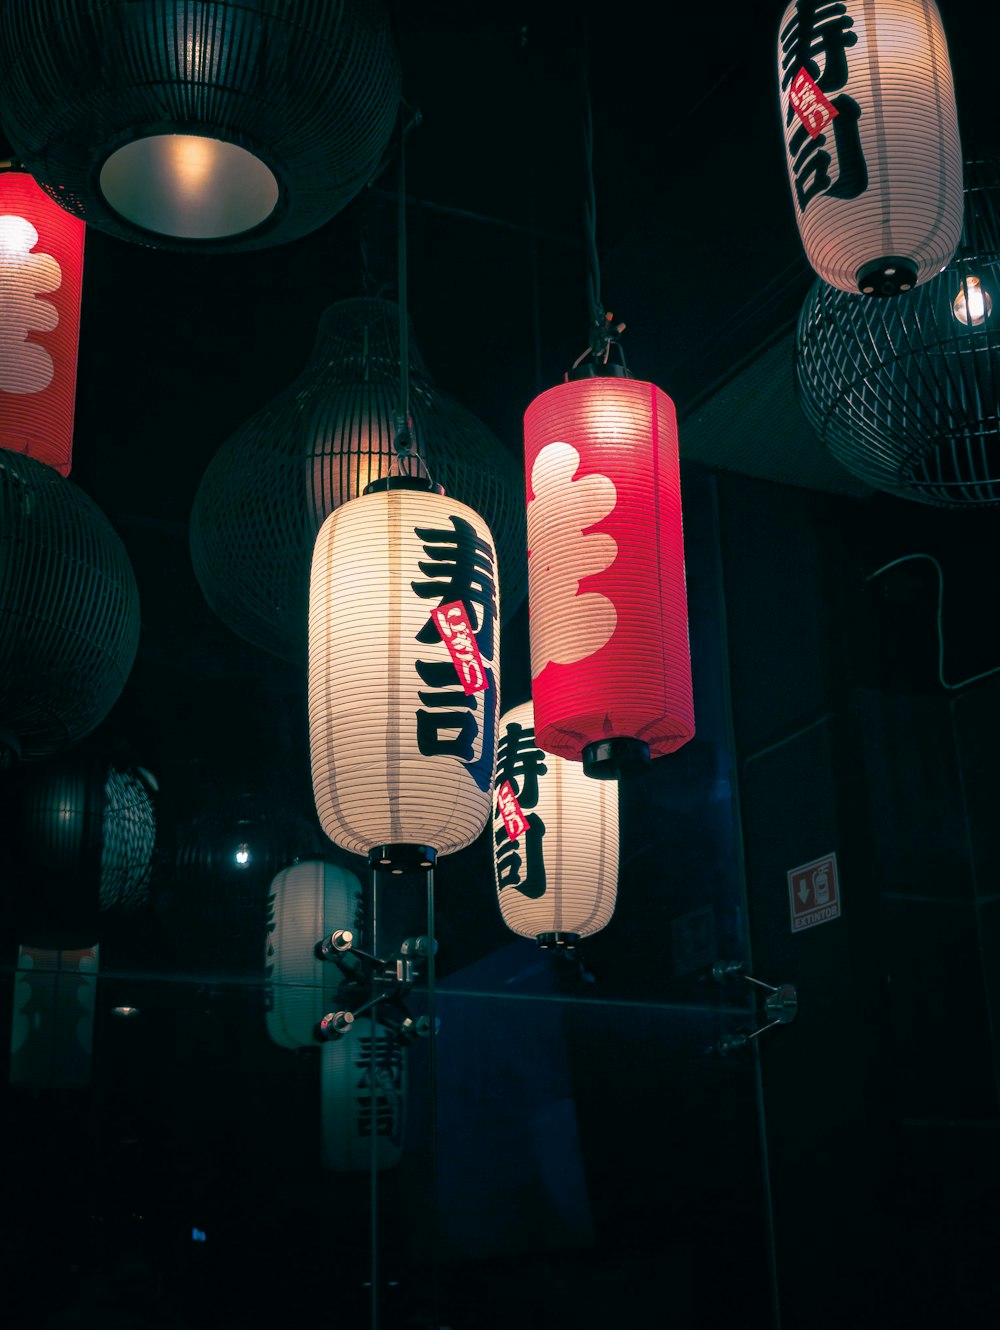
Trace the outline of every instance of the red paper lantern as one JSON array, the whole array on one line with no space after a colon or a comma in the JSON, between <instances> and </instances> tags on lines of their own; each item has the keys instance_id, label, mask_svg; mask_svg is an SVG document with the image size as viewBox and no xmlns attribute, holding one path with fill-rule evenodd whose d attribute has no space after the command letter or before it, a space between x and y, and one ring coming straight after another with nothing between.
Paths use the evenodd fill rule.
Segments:
<instances>
[{"instance_id":1,"label":"red paper lantern","mask_svg":"<svg viewBox=\"0 0 1000 1330\"><path fill-rule=\"evenodd\" d=\"M543 392L525 413L530 647L537 744L545 751L583 762L587 774L604 779L626 774L685 744L694 734L676 415L672 401L657 386L624 375L574 379Z\"/></svg>"},{"instance_id":2,"label":"red paper lantern","mask_svg":"<svg viewBox=\"0 0 1000 1330\"><path fill-rule=\"evenodd\" d=\"M70 473L78 352L85 224L57 205L25 171L0 170L0 426L0 448L32 457L47 464L64 476Z\"/></svg>"}]
</instances>

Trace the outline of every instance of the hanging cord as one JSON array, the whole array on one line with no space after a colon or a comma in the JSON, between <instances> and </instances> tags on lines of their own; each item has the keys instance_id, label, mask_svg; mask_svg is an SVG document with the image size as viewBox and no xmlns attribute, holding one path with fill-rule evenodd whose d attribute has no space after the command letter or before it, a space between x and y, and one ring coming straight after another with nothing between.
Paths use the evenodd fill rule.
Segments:
<instances>
[{"instance_id":1,"label":"hanging cord","mask_svg":"<svg viewBox=\"0 0 1000 1330\"><path fill-rule=\"evenodd\" d=\"M950 691L958 690L970 684L1000 672L1000 666L996 666L956 683L948 683L944 677L943 597L944 589L943 569L937 559L928 553L918 552L899 557L877 569L865 578L866 582L870 581L894 567L905 562L916 559L927 559L934 565L938 576L938 601L936 618L938 641L938 679L943 688Z\"/></svg>"},{"instance_id":2,"label":"hanging cord","mask_svg":"<svg viewBox=\"0 0 1000 1330\"><path fill-rule=\"evenodd\" d=\"M400 404L394 415L394 456L390 472L394 467L399 475L425 475L429 487L433 486L433 479L425 462L416 449L413 437L413 424L410 412L410 386L408 337L406 211L406 160L405 141L410 129L422 123L420 114L417 110L408 121L404 113L400 118L399 161L397 197L397 251L399 296Z\"/></svg>"},{"instance_id":3,"label":"hanging cord","mask_svg":"<svg viewBox=\"0 0 1000 1330\"><path fill-rule=\"evenodd\" d=\"M574 362L572 368L576 369L589 357L604 366L608 365L612 347L616 347L622 367L626 369L624 356L618 339L626 326L624 322L614 323L614 314L605 310L600 291L600 264L596 233L596 194L593 175L593 123L587 71L587 41L584 33L580 43L580 69L583 128L584 169L584 225L587 260L587 308L589 332L589 345Z\"/></svg>"}]
</instances>

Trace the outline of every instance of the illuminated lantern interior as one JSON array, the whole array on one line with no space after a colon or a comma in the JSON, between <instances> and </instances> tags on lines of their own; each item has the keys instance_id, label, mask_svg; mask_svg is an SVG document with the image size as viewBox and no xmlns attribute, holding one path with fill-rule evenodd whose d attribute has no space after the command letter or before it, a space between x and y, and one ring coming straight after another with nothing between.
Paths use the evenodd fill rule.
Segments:
<instances>
[{"instance_id":1,"label":"illuminated lantern interior","mask_svg":"<svg viewBox=\"0 0 1000 1330\"><path fill-rule=\"evenodd\" d=\"M531 672L537 743L543 750L583 764L588 774L607 779L640 768L652 758L674 751L693 736L694 727L676 418L672 402L658 387L640 380L612 376L583 378L554 387L533 400L524 417L526 471Z\"/></svg>"},{"instance_id":2,"label":"illuminated lantern interior","mask_svg":"<svg viewBox=\"0 0 1000 1330\"><path fill-rule=\"evenodd\" d=\"M368 856L372 866L388 873L430 867L437 856L454 852L475 841L490 817L499 685L499 601L494 544L486 523L471 508L427 488L427 481L393 479L392 486L352 500L329 515L317 536L310 583L308 696L313 789L320 823L327 836L346 850ZM458 602L473 628L482 689L468 692L433 612Z\"/></svg>"},{"instance_id":3,"label":"illuminated lantern interior","mask_svg":"<svg viewBox=\"0 0 1000 1330\"><path fill-rule=\"evenodd\" d=\"M546 946L570 946L605 927L612 916L616 901L619 853L618 783L588 779L580 764L543 751L535 744L533 706L529 701L507 712L500 721L493 823L495 876L502 919L512 931Z\"/></svg>"},{"instance_id":4,"label":"illuminated lantern interior","mask_svg":"<svg viewBox=\"0 0 1000 1330\"><path fill-rule=\"evenodd\" d=\"M808 0L791 0L780 21L777 57L781 112L793 206L805 252L816 273L830 285L850 292L889 297L931 279L950 261L960 240L962 221L962 158L952 73L941 17L934 0L850 0L829 10Z\"/></svg>"},{"instance_id":5,"label":"illuminated lantern interior","mask_svg":"<svg viewBox=\"0 0 1000 1330\"><path fill-rule=\"evenodd\" d=\"M71 471L85 232L85 224L59 207L28 173L0 169L0 448L37 458L65 476Z\"/></svg>"}]
</instances>

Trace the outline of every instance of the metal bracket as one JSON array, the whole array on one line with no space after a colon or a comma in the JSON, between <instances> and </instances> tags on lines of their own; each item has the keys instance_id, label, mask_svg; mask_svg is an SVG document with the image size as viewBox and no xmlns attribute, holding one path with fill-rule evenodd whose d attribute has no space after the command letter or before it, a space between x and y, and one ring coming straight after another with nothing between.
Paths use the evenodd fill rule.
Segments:
<instances>
[{"instance_id":1,"label":"metal bracket","mask_svg":"<svg viewBox=\"0 0 1000 1330\"><path fill-rule=\"evenodd\" d=\"M757 989L765 990L768 994L763 1003L764 1023L752 1031L738 1030L724 1036L716 1043L716 1050L724 1055L746 1048L753 1039L777 1025L787 1025L796 1019L799 1007L797 990L794 984L786 983L774 986L745 973L742 961L720 961L712 966L711 972L714 979L721 983L739 979Z\"/></svg>"},{"instance_id":2,"label":"metal bracket","mask_svg":"<svg viewBox=\"0 0 1000 1330\"><path fill-rule=\"evenodd\" d=\"M356 1019L381 1004L385 1004L386 1024L395 1027L396 1038L405 1043L432 1033L428 1017L413 1018L402 1000L410 993L419 973L415 961L437 952L437 941L424 936L410 937L404 940L398 952L383 959L355 945L355 936L350 929L338 929L317 942L313 951L318 959L335 964L344 976L346 986L341 991L341 998L352 993L361 1000L349 1007L326 1013L317 1023L314 1033L318 1042L336 1041L349 1034ZM440 1023L435 1019L434 1034Z\"/></svg>"}]
</instances>

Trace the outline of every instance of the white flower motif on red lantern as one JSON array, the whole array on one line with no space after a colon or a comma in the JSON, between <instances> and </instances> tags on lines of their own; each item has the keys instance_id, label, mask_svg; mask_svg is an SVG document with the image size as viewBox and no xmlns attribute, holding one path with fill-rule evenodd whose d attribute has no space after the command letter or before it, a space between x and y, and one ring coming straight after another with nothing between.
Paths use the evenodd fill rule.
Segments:
<instances>
[{"instance_id":1,"label":"white flower motif on red lantern","mask_svg":"<svg viewBox=\"0 0 1000 1330\"><path fill-rule=\"evenodd\" d=\"M527 505L528 557L546 569L545 613L536 623L531 641L533 678L538 676L548 663L569 664L590 657L610 640L618 623L615 603L599 592L580 592L582 579L609 569L617 557L618 544L610 534L591 529L615 510L617 491L612 478L598 473L576 478L581 459L578 450L568 443L556 441L540 449L532 469L531 484L534 497Z\"/></svg>"}]
</instances>

